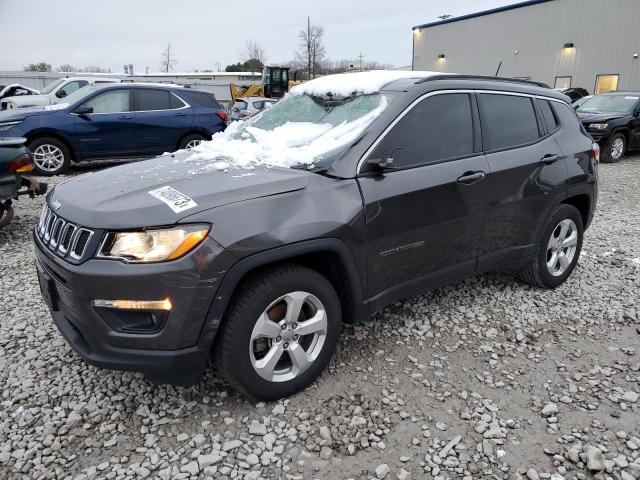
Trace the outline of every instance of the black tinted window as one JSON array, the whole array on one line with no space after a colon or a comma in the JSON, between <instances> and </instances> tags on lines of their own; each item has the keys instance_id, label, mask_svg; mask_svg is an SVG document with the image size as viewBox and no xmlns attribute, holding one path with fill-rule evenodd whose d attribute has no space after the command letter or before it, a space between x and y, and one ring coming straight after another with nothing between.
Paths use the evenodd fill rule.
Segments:
<instances>
[{"instance_id":1,"label":"black tinted window","mask_svg":"<svg viewBox=\"0 0 640 480\"><path fill-rule=\"evenodd\" d=\"M548 130L549 132L553 132L558 126L558 124L552 109L548 101L544 100L540 100L539 103L540 108Z\"/></svg>"},{"instance_id":2,"label":"black tinted window","mask_svg":"<svg viewBox=\"0 0 640 480\"><path fill-rule=\"evenodd\" d=\"M180 99L174 94L170 94L169 99L170 97L170 107L173 109L181 108L185 106L184 102Z\"/></svg>"},{"instance_id":3,"label":"black tinted window","mask_svg":"<svg viewBox=\"0 0 640 480\"><path fill-rule=\"evenodd\" d=\"M221 107L219 103L215 97L213 93L197 92L189 92L185 91L180 93L195 101L201 105L212 108L220 109Z\"/></svg>"},{"instance_id":4,"label":"black tinted window","mask_svg":"<svg viewBox=\"0 0 640 480\"><path fill-rule=\"evenodd\" d=\"M539 131L532 100L528 97L494 94L480 94L479 99L481 108L482 120L483 141L485 150L491 150L513 147L533 142L541 136Z\"/></svg>"},{"instance_id":5,"label":"black tinted window","mask_svg":"<svg viewBox=\"0 0 640 480\"><path fill-rule=\"evenodd\" d=\"M381 158L392 157L396 168L432 163L473 153L473 131L472 116L469 95L465 94L444 94L430 97L422 101L407 113L386 136L371 158Z\"/></svg>"},{"instance_id":6,"label":"black tinted window","mask_svg":"<svg viewBox=\"0 0 640 480\"><path fill-rule=\"evenodd\" d=\"M168 91L156 90L146 90L142 89L137 91L137 106L136 110L141 111L164 110L171 109L170 94Z\"/></svg>"}]
</instances>

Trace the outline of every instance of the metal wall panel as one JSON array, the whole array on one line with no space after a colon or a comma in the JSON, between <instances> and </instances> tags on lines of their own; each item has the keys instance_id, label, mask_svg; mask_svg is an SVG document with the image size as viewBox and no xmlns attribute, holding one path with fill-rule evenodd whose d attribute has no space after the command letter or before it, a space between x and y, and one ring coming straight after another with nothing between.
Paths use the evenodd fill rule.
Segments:
<instances>
[{"instance_id":1,"label":"metal wall panel","mask_svg":"<svg viewBox=\"0 0 640 480\"><path fill-rule=\"evenodd\" d=\"M572 76L572 87L582 87L593 93L597 74L620 74L618 90L640 90L640 59L633 57L640 52L640 0L555 0L547 2L416 30L413 34L414 48L414 69L470 74L494 75L501 61L500 77L527 77L554 86L555 77ZM566 43L574 43L574 49L563 48ZM445 55L444 59L438 59L438 55Z\"/></svg>"}]
</instances>

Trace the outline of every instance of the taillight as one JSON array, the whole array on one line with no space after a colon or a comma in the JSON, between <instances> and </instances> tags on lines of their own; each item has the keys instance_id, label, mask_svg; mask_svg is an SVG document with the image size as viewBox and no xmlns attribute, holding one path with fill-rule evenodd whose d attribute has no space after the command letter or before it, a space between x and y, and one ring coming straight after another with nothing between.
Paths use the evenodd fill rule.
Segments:
<instances>
[{"instance_id":1,"label":"taillight","mask_svg":"<svg viewBox=\"0 0 640 480\"><path fill-rule=\"evenodd\" d=\"M227 112L223 111L222 111L215 112L221 120L226 122L228 120L228 116Z\"/></svg>"},{"instance_id":2,"label":"taillight","mask_svg":"<svg viewBox=\"0 0 640 480\"><path fill-rule=\"evenodd\" d=\"M8 172L16 174L30 172L34 169L34 165L32 155L26 153L19 156L12 161L8 166Z\"/></svg>"},{"instance_id":3,"label":"taillight","mask_svg":"<svg viewBox=\"0 0 640 480\"><path fill-rule=\"evenodd\" d=\"M600 163L600 148L598 143L594 142L592 146L596 162Z\"/></svg>"}]
</instances>

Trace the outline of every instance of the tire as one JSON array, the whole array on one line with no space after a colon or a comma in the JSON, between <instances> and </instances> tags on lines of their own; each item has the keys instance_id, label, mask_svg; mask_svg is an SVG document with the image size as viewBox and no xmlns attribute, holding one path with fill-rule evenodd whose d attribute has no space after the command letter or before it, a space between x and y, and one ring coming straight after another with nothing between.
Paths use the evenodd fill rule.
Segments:
<instances>
[{"instance_id":1,"label":"tire","mask_svg":"<svg viewBox=\"0 0 640 480\"><path fill-rule=\"evenodd\" d=\"M204 135L198 134L190 134L183 138L178 146L178 150L184 149L188 149L192 148L201 142L209 140Z\"/></svg>"},{"instance_id":2,"label":"tire","mask_svg":"<svg viewBox=\"0 0 640 480\"><path fill-rule=\"evenodd\" d=\"M65 144L55 138L49 137L40 137L30 142L27 146L33 155L35 167L34 171L39 175L50 176L64 174L69 168L71 161L71 155L69 150Z\"/></svg>"},{"instance_id":3,"label":"tire","mask_svg":"<svg viewBox=\"0 0 640 480\"><path fill-rule=\"evenodd\" d=\"M582 218L579 211L571 205L562 204L558 206L547 223L537 244L535 257L530 263L517 272L519 278L526 283L535 286L548 289L553 289L564 283L573 271L578 261L582 247L584 230ZM571 247L565 247L557 250L557 237L563 238L563 226L567 226L565 245L574 245ZM556 240L552 246L552 234ZM557 256L554 263L554 250ZM575 234L574 241L569 239ZM561 260L563 255L565 260Z\"/></svg>"},{"instance_id":4,"label":"tire","mask_svg":"<svg viewBox=\"0 0 640 480\"><path fill-rule=\"evenodd\" d=\"M626 152L627 143L625 135L621 133L617 133L612 135L607 142L602 158L602 163L616 163L623 157Z\"/></svg>"},{"instance_id":5,"label":"tire","mask_svg":"<svg viewBox=\"0 0 640 480\"><path fill-rule=\"evenodd\" d=\"M316 271L297 265L288 265L267 270L253 276L239 288L229 307L215 345L214 364L222 376L234 389L253 401L272 401L301 391L313 382L328 365L337 343L341 324L341 307L339 297L330 282ZM303 305L299 318L287 318L290 309L289 302L296 300ZM293 336L295 332L302 333L304 327L308 333L322 324L322 308L325 313L324 336L319 332ZM312 324L307 324L302 317L319 319ZM281 359L269 369L269 358ZM312 360L306 364L300 360L294 364L292 358ZM298 327L284 329L282 323ZM258 334L262 325L265 335Z\"/></svg>"}]
</instances>

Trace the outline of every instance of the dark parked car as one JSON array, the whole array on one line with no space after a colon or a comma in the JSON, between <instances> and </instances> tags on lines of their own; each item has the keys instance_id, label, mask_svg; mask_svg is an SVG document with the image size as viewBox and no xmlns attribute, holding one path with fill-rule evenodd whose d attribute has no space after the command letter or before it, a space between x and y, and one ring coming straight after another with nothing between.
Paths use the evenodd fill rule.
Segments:
<instances>
[{"instance_id":1,"label":"dark parked car","mask_svg":"<svg viewBox=\"0 0 640 480\"><path fill-rule=\"evenodd\" d=\"M628 150L640 148L640 92L613 92L594 96L580 105L576 111L580 120L586 129L602 148L602 161L613 163L619 161Z\"/></svg>"},{"instance_id":2,"label":"dark parked car","mask_svg":"<svg viewBox=\"0 0 640 480\"><path fill-rule=\"evenodd\" d=\"M522 280L541 288L555 288L567 280L579 259L585 230L591 222L596 204L598 147L586 133L563 95L535 84L501 79L408 72L374 72L322 78L303 84L277 104L198 147L197 153L183 151L151 161L117 167L60 183L51 191L34 234L41 291L59 330L74 349L91 364L114 369L141 371L156 381L191 384L199 380L211 354L222 375L240 391L254 399L275 399L304 389L325 369L336 346L342 322L358 322L391 303L427 289L493 270L515 269ZM255 163L247 162L251 148L256 152ZM354 93L364 84L367 92Z\"/></svg>"},{"instance_id":3,"label":"dark parked car","mask_svg":"<svg viewBox=\"0 0 640 480\"><path fill-rule=\"evenodd\" d=\"M211 137L214 133L224 130L228 115L217 101L212 93L167 85L126 83L128 84L97 84L84 87L67 96L62 103L34 109L17 109L0 113L0 136L25 137L28 141L28 147L33 153L37 172L44 175L64 174L71 162L96 159L108 159L145 158L184 148L190 148Z\"/></svg>"}]
</instances>

